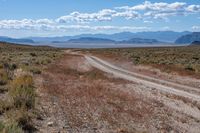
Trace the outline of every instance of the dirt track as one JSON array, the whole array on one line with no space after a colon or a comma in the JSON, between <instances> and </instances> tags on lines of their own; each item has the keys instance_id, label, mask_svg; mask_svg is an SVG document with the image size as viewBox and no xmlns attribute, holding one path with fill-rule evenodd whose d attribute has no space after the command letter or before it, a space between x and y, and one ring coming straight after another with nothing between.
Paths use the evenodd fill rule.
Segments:
<instances>
[{"instance_id":1,"label":"dirt track","mask_svg":"<svg viewBox=\"0 0 200 133\"><path fill-rule=\"evenodd\" d=\"M200 95L198 95L200 89L192 87L182 85L175 83L170 82L158 79L156 79L143 75L126 70L112 64L97 57L93 56L89 56L85 55L85 57L87 60L92 66L97 68L105 72L112 74L117 77L120 78L138 83L138 84L146 86L145 88L147 89L152 88L157 90L163 93L173 95L184 98L189 99L188 102L191 102L192 105L194 101L199 102L200 102ZM179 107L176 106L176 102L170 99L168 99L167 101L166 99L165 105L168 106L173 109L176 110L200 120L200 111L194 107L188 106L187 104L183 104ZM189 92L192 90L196 92L196 94Z\"/></svg>"},{"instance_id":2,"label":"dirt track","mask_svg":"<svg viewBox=\"0 0 200 133\"><path fill-rule=\"evenodd\" d=\"M195 90L199 92L200 90L200 89L186 86L181 85L174 83L173 83L166 81L155 79L152 78L144 75L142 75L128 71L113 65L99 58L92 56L85 56L85 57L87 60L92 66L102 70L103 71L110 73L118 77L128 80L136 82L140 84L141 84L158 89L158 90L166 92L171 93L188 98L191 98L189 99L200 101L200 96L195 94L194 94L181 90L166 86L168 85L172 85L175 86L179 88L185 88L189 90ZM159 83L153 82L153 81L157 81ZM161 85L163 84L168 84L166 85ZM148 81L150 80L154 80L152 81Z\"/></svg>"},{"instance_id":3,"label":"dirt track","mask_svg":"<svg viewBox=\"0 0 200 133\"><path fill-rule=\"evenodd\" d=\"M38 125L41 132L53 132L51 131L60 132L111 132L118 133L125 132L129 133L136 132L186 132L199 133L200 128L199 124L200 120L200 92L198 88L187 86L164 80L141 74L128 69L122 69L118 64L114 65L102 57L91 56L88 54L80 54L76 52L66 51L66 55L55 63L48 67L45 72L41 76L38 83L40 89L41 99L41 107L44 117L42 121ZM54 122L52 126L46 126L50 122Z\"/></svg>"}]
</instances>

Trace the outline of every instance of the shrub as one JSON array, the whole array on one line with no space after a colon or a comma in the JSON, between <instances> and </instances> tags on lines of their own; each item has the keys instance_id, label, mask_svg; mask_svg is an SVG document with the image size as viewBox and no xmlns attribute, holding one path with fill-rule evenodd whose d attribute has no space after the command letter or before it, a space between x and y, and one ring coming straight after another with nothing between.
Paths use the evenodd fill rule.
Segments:
<instances>
[{"instance_id":1,"label":"shrub","mask_svg":"<svg viewBox=\"0 0 200 133\"><path fill-rule=\"evenodd\" d=\"M6 113L8 120L9 123L17 123L18 126L25 130L29 130L32 126L31 127L32 123L32 117L33 117L32 113L27 111L28 110L23 107L20 107L22 108L16 110L16 109L11 110Z\"/></svg>"},{"instance_id":2,"label":"shrub","mask_svg":"<svg viewBox=\"0 0 200 133\"><path fill-rule=\"evenodd\" d=\"M185 69L191 71L195 71L193 67L190 65L189 65L185 67Z\"/></svg>"},{"instance_id":3,"label":"shrub","mask_svg":"<svg viewBox=\"0 0 200 133\"><path fill-rule=\"evenodd\" d=\"M35 97L36 95L35 90L33 86L33 80L32 76L28 75L24 75L22 76L17 78L12 81L11 86L9 90L9 94L11 97L13 103L15 107L19 108L20 107L24 106L28 108L33 108L35 103Z\"/></svg>"},{"instance_id":4,"label":"shrub","mask_svg":"<svg viewBox=\"0 0 200 133\"><path fill-rule=\"evenodd\" d=\"M1 114L8 110L12 107L12 103L11 105L10 101L4 100L0 100L0 114Z\"/></svg>"},{"instance_id":5,"label":"shrub","mask_svg":"<svg viewBox=\"0 0 200 133\"><path fill-rule=\"evenodd\" d=\"M31 72L34 74L41 74L41 70L39 68L33 67L35 68L31 68L30 71Z\"/></svg>"},{"instance_id":6,"label":"shrub","mask_svg":"<svg viewBox=\"0 0 200 133\"><path fill-rule=\"evenodd\" d=\"M33 57L37 56L36 53L31 53L29 54Z\"/></svg>"},{"instance_id":7,"label":"shrub","mask_svg":"<svg viewBox=\"0 0 200 133\"><path fill-rule=\"evenodd\" d=\"M2 122L0 122L0 132L4 132L3 131L5 127L4 123Z\"/></svg>"},{"instance_id":8,"label":"shrub","mask_svg":"<svg viewBox=\"0 0 200 133\"><path fill-rule=\"evenodd\" d=\"M31 87L32 89L33 85L33 79L31 75L24 75L19 77L18 77L11 82L11 87L14 88L26 88Z\"/></svg>"},{"instance_id":9,"label":"shrub","mask_svg":"<svg viewBox=\"0 0 200 133\"><path fill-rule=\"evenodd\" d=\"M0 72L0 85L4 85L7 84L7 83L9 79L8 73L3 69L1 69Z\"/></svg>"},{"instance_id":10,"label":"shrub","mask_svg":"<svg viewBox=\"0 0 200 133\"><path fill-rule=\"evenodd\" d=\"M19 127L17 123L13 123L5 126L2 126L2 130L0 130L2 133L23 133L23 132L22 128Z\"/></svg>"}]
</instances>

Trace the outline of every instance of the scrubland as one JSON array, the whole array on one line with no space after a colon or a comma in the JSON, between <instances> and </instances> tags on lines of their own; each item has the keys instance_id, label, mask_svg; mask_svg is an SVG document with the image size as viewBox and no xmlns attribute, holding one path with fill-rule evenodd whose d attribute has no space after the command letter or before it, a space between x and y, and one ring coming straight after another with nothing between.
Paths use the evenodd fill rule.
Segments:
<instances>
[{"instance_id":1,"label":"scrubland","mask_svg":"<svg viewBox=\"0 0 200 133\"><path fill-rule=\"evenodd\" d=\"M34 77L42 73L46 65L51 64L55 60L63 55L61 51L57 49L49 47L34 47L26 45L19 45L0 42L0 47L0 104L0 132L10 133L14 133L29 132L36 130L34 126L33 121L37 116L38 111L35 108L36 101L37 97L35 84L34 81Z\"/></svg>"},{"instance_id":2,"label":"scrubland","mask_svg":"<svg viewBox=\"0 0 200 133\"><path fill-rule=\"evenodd\" d=\"M105 72L94 67L85 57L91 55L96 56L117 66L127 67L131 67L130 71L163 80L183 85L187 85L196 89L184 90L181 88L174 88L183 91L196 95L200 95L199 68L200 60L199 47L185 47L151 48L109 49L94 49L84 50L74 49L63 52L64 49L59 49L48 47L37 47L0 43L0 132L10 133L33 132L101 132L132 133L163 132L192 132L197 133L200 129L199 123L200 121L200 102L184 96L163 91L156 88L132 81L128 81L118 77L113 74ZM159 72L151 73L142 66L149 66L160 70ZM174 72L179 74L178 78L169 75ZM162 73L170 73L167 76ZM146 80L145 78L140 80Z\"/></svg>"}]
</instances>

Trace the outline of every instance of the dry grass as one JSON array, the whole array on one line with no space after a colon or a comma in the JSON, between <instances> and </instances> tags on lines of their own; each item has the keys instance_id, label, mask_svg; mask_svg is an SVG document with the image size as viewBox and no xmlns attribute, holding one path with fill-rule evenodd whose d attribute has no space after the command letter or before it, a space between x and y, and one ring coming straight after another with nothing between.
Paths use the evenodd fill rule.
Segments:
<instances>
[{"instance_id":1,"label":"dry grass","mask_svg":"<svg viewBox=\"0 0 200 133\"><path fill-rule=\"evenodd\" d=\"M138 123L144 123L148 121L151 117L153 110L150 103L144 101L142 97L133 93L126 92L121 89L116 89L112 84L118 85L119 84L129 83L122 80L109 77L99 70L93 68L86 71L79 71L79 68L77 67L72 68L70 65L74 66L78 62L84 64L85 59L80 59L80 57L73 57L73 62L71 57L68 56L57 62L48 67L42 75L43 79L44 79L42 93L44 93L46 97L41 97L47 102L56 102L52 99L57 99L57 110L62 110L64 115L63 116L63 122L65 118L69 121L68 126L73 130L83 131L86 127L88 131L95 132L95 130L106 132L134 132L138 131L137 126ZM50 116L60 117L56 113L52 113ZM67 64L70 59L71 64Z\"/></svg>"},{"instance_id":2,"label":"dry grass","mask_svg":"<svg viewBox=\"0 0 200 133\"><path fill-rule=\"evenodd\" d=\"M35 118L34 111L35 113L36 90L34 86L34 76L42 73L42 71L46 65L51 64L55 60L62 56L63 53L58 49L53 48L49 47L36 47L24 45L18 45L7 43L0 43L0 85L1 95L2 100L0 102L0 111L2 119L0 126L0 132L10 133L14 133L31 132L35 130L34 125L31 121Z\"/></svg>"},{"instance_id":3,"label":"dry grass","mask_svg":"<svg viewBox=\"0 0 200 133\"><path fill-rule=\"evenodd\" d=\"M9 90L9 94L13 103L13 104L16 108L24 106L27 108L34 108L35 104L35 99L36 95L34 86L33 85L33 80L32 76L28 75L23 75L25 76L18 77L12 81L11 86Z\"/></svg>"}]
</instances>

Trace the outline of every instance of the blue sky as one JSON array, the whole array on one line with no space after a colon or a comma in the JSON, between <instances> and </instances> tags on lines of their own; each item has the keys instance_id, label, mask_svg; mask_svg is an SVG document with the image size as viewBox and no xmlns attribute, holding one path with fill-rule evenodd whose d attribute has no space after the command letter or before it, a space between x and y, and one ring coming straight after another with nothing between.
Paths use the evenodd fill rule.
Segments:
<instances>
[{"instance_id":1,"label":"blue sky","mask_svg":"<svg viewBox=\"0 0 200 133\"><path fill-rule=\"evenodd\" d=\"M146 1L140 0L101 0L97 1L91 0L0 0L0 36L22 37L35 36L55 36L72 35L86 33L106 33L108 34L117 32L128 31L132 32L147 31L173 30L176 31L200 31L200 0L167 0L163 1L157 0L150 0Z\"/></svg>"}]
</instances>

